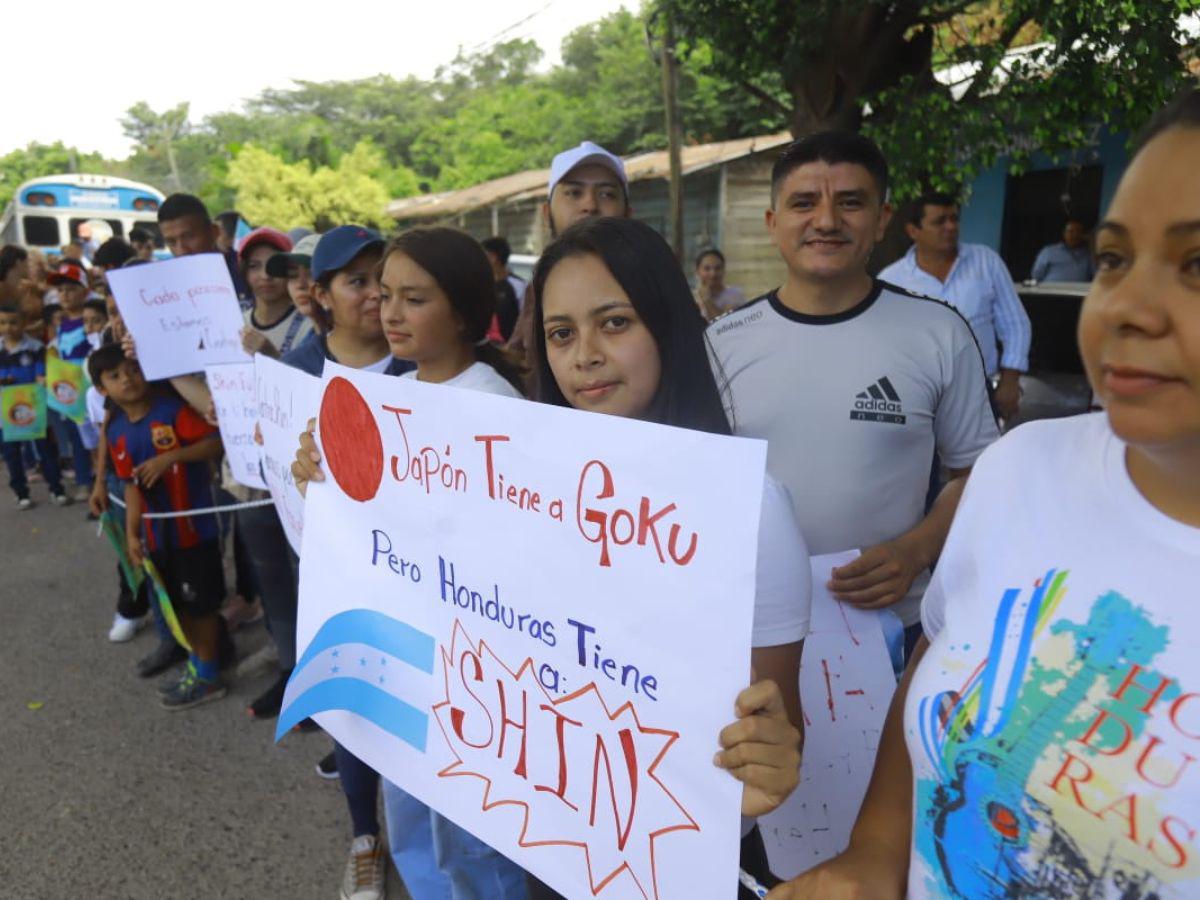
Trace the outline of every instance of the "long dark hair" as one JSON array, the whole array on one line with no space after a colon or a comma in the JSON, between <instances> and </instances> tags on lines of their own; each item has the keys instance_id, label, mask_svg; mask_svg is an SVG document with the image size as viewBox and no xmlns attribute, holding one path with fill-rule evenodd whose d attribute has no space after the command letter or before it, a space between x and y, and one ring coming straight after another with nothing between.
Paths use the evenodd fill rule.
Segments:
<instances>
[{"instance_id":1,"label":"long dark hair","mask_svg":"<svg viewBox=\"0 0 1200 900\"><path fill-rule=\"evenodd\" d=\"M449 299L452 307L464 324L466 340L474 344L475 359L490 366L524 396L523 370L512 357L500 348L484 340L496 311L496 292L491 266L481 245L473 238L463 232L447 227L423 227L409 230L392 239L384 249L381 266L394 251L404 254L432 276Z\"/></svg>"},{"instance_id":2,"label":"long dark hair","mask_svg":"<svg viewBox=\"0 0 1200 900\"><path fill-rule=\"evenodd\" d=\"M683 271L664 239L648 225L628 218L588 218L565 231L544 251L533 274L533 341L530 349L534 362L535 392L539 401L570 407L550 369L545 348L543 297L545 284L553 268L566 258L590 254L599 257L622 288L654 338L660 355L661 379L646 418L657 423L728 435L731 430L709 359L704 320L700 316Z\"/></svg>"}]
</instances>

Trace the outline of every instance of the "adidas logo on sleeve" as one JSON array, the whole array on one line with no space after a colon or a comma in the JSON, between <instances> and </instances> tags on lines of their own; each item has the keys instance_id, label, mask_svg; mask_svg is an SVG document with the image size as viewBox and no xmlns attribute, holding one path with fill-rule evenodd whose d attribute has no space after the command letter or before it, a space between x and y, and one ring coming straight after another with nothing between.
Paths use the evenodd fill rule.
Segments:
<instances>
[{"instance_id":1,"label":"adidas logo on sleeve","mask_svg":"<svg viewBox=\"0 0 1200 900\"><path fill-rule=\"evenodd\" d=\"M876 422L899 425L904 425L906 421L901 399L888 377L883 376L865 390L857 394L850 415L850 420Z\"/></svg>"}]
</instances>

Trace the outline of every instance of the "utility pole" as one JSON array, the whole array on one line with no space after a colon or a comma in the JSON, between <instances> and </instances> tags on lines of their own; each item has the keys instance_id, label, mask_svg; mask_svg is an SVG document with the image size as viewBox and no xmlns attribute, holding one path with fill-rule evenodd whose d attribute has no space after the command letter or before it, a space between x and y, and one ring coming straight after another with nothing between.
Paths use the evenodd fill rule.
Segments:
<instances>
[{"instance_id":1,"label":"utility pole","mask_svg":"<svg viewBox=\"0 0 1200 900\"><path fill-rule=\"evenodd\" d=\"M682 175L681 153L682 135L678 104L678 62L676 57L674 23L671 3L665 4L665 24L664 42L661 60L665 120L670 164L669 187L669 198L671 229L671 244L677 259L683 261L684 245Z\"/></svg>"}]
</instances>

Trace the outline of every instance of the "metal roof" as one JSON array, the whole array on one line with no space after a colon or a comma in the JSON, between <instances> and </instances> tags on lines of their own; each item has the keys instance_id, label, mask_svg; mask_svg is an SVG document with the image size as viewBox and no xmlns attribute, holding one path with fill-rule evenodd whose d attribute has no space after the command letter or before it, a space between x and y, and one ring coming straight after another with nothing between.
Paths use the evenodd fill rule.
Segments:
<instances>
[{"instance_id":1,"label":"metal roof","mask_svg":"<svg viewBox=\"0 0 1200 900\"><path fill-rule=\"evenodd\" d=\"M394 200L387 206L387 213L396 220L443 219L497 204L546 197L550 170L546 168L525 171L455 191L422 195ZM793 140L789 132L683 147L681 153L682 170L684 177L724 163L781 146ZM669 152L662 150L624 158L628 180L632 182L669 177Z\"/></svg>"}]
</instances>

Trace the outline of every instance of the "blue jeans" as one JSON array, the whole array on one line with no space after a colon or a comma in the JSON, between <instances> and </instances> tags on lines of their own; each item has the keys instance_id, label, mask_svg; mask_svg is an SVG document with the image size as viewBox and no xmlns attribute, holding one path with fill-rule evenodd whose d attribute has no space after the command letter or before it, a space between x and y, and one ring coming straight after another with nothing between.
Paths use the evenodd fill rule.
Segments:
<instances>
[{"instance_id":1,"label":"blue jeans","mask_svg":"<svg viewBox=\"0 0 1200 900\"><path fill-rule=\"evenodd\" d=\"M529 895L524 870L486 844L384 778L384 801L390 852L404 883L414 900L527 900Z\"/></svg>"},{"instance_id":2,"label":"blue jeans","mask_svg":"<svg viewBox=\"0 0 1200 900\"><path fill-rule=\"evenodd\" d=\"M75 484L80 487L91 488L94 478L90 451L84 447L77 424L54 410L47 410L48 420L58 442L60 455L69 451L73 461Z\"/></svg>"}]
</instances>

